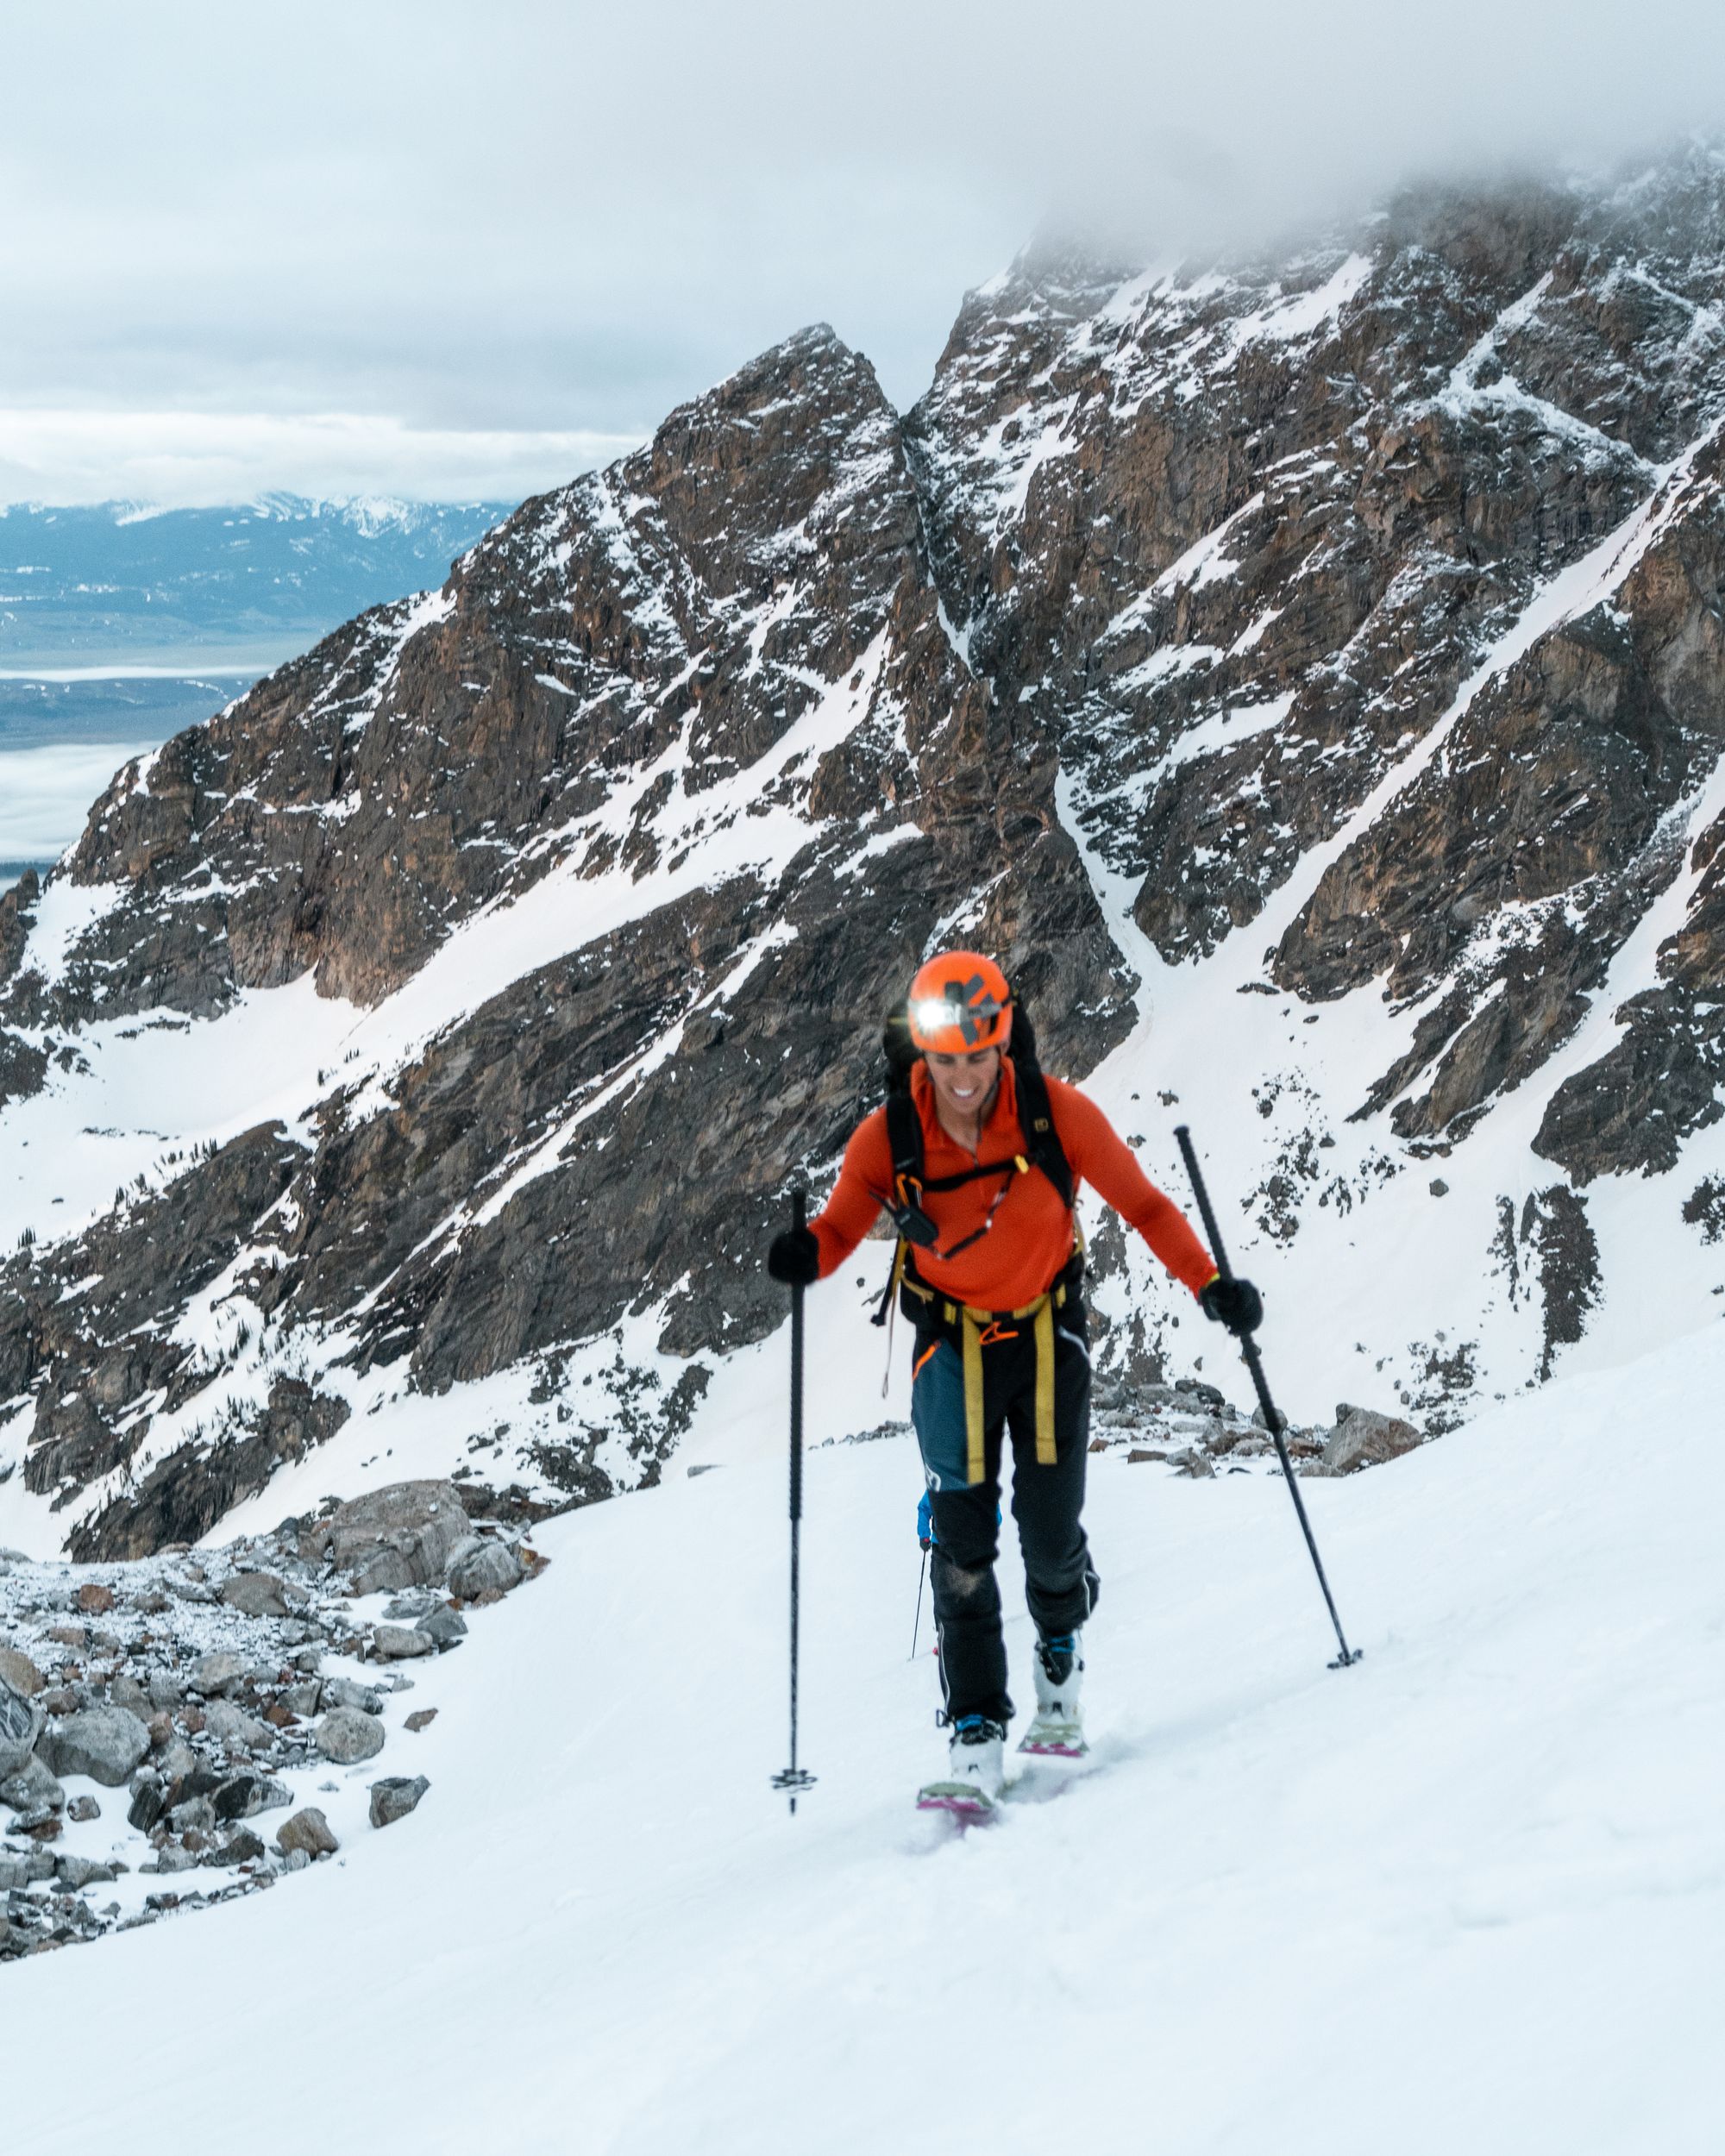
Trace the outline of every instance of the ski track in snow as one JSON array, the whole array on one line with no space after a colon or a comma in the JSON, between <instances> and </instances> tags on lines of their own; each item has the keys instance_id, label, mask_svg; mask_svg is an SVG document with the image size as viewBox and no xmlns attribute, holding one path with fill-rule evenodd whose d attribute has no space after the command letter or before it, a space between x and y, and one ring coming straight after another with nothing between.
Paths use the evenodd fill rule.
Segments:
<instances>
[{"instance_id":1,"label":"ski track in snow","mask_svg":"<svg viewBox=\"0 0 1725 2156\"><path fill-rule=\"evenodd\" d=\"M1725 1867L1716 1799L1725 1754L1725 1610L1715 1547L1725 1474L1709 1406L1725 1381L1725 1336L1715 1332L1621 1371L1560 1382L1391 1466L1305 1491L1359 1666L1329 1673L1333 1639L1285 1492L1273 1476L1190 1482L1099 1457L1088 1516L1106 1591L1087 1635L1090 1769L1032 1768L999 1825L962 1835L912 1809L912 1790L940 1759L932 1660L906 1658L918 1567L909 1440L815 1452L807 1465L801 1758L819 1777L793 1821L768 1779L785 1762L783 1458L674 1483L549 1522L535 1538L553 1563L426 1675L439 1719L405 1745L432 1786L417 1813L381 1835L358 1823L369 1766L336 1771L343 1853L267 1893L5 1971L8 2045L20 2059L56 2055L70 2024L102 2030L101 2071L10 2078L9 2147L71 2156L121 2138L134 2156L182 2145L189 2041L201 2115L244 2117L257 2103L260 1996L293 2001L323 2134L343 2148L461 2152L505 2130L511 2149L609 2156L947 2155L957 2074L989 2148L1028 2156L1080 2137L1095 2156L1454 2156L1458 2150L1710 2156L1716 2148ZM1008 1651L1024 1692L1031 1633L1007 1558ZM169 2035L141 1998L195 2000L195 2032ZM625 1656L625 1683L583 1681L595 1639ZM782 1415L782 1355L757 1403Z\"/></svg>"}]
</instances>

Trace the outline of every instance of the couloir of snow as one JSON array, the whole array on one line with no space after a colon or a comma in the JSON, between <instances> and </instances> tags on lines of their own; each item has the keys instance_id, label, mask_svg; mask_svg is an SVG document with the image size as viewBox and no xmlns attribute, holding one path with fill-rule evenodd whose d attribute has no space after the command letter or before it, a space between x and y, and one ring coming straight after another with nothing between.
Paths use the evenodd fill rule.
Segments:
<instances>
[{"instance_id":1,"label":"couloir of snow","mask_svg":"<svg viewBox=\"0 0 1725 2156\"><path fill-rule=\"evenodd\" d=\"M1088 1635L1091 1762L1028 1772L998 1826L964 1836L911 1808L913 1786L940 1761L933 1662L908 1655L917 1578L915 1454L904 1438L814 1451L807 1463L802 1758L820 1777L793 1820L768 1780L785 1762L786 1523L782 1458L730 1465L549 1522L547 1574L479 1619L457 1654L417 1670L436 1722L367 1767L336 1771L342 1856L248 1900L9 1969L3 1977L9 2058L53 2062L72 2028L100 2033L93 2068L7 2076L6 2146L44 2156L123 2143L131 2156L179 2150L191 2119L245 2121L280 2095L328 2149L464 2151L480 2145L610 2156L1041 2151L1077 2141L1096 2156L1456 2156L1456 2151L1700 2156L1717 2149L1725 1866L1717 1801L1725 1756L1725 1592L1716 1549L1725 1470L1716 1429L1725 1338L1716 1327L1628 1368L1558 1382L1391 1465L1304 1489L1359 1666L1343 1672L1280 1480L1255 1474L1197 1483L1098 1455L1088 1514L1105 1593ZM357 1789L380 1771L430 1777L421 1808L384 1833L358 1824ZM1027 1693L1029 1635L1014 1563L1004 1564L1014 1680ZM758 1416L781 1421L783 1367L762 1364Z\"/></svg>"}]
</instances>

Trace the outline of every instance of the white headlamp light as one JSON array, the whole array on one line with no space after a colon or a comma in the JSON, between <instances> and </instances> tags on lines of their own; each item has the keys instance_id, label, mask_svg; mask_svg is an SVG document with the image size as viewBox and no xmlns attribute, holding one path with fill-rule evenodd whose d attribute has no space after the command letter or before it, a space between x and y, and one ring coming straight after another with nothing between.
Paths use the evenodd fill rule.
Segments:
<instances>
[{"instance_id":1,"label":"white headlamp light","mask_svg":"<svg viewBox=\"0 0 1725 2156\"><path fill-rule=\"evenodd\" d=\"M945 1000L925 998L916 1000L910 1006L910 1014L915 1031L925 1034L933 1034L944 1027L959 1024L962 1016L961 1006Z\"/></svg>"}]
</instances>

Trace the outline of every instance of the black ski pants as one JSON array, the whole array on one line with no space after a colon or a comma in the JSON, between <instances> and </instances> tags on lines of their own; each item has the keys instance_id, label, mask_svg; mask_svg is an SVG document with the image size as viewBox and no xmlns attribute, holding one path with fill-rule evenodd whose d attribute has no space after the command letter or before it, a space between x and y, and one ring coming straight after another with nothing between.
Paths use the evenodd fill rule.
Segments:
<instances>
[{"instance_id":1,"label":"black ski pants","mask_svg":"<svg viewBox=\"0 0 1725 2156\"><path fill-rule=\"evenodd\" d=\"M977 1714L1005 1724L1015 1711L1007 1690L1000 1594L994 1568L998 1553L1000 1475L1005 1439L1010 1436L1013 1459L1012 1507L1026 1566L1027 1606L1042 1637L1061 1636L1084 1624L1100 1590L1081 1522L1088 1438L1089 1369L1083 1313L1075 1297L1056 1317L1055 1462L1042 1465L1036 1458L1036 1352L1029 1321L982 1347L985 1471L979 1483L966 1484L967 1433L962 1354L952 1340L924 1334L916 1342L912 1411L931 1496L935 1542L930 1565L945 1711L950 1720Z\"/></svg>"}]
</instances>

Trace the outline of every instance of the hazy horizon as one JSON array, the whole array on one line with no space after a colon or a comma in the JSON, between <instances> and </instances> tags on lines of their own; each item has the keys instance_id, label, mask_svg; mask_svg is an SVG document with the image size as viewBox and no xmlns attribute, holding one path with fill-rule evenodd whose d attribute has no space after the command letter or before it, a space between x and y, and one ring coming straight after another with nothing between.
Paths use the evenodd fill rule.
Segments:
<instances>
[{"instance_id":1,"label":"hazy horizon","mask_svg":"<svg viewBox=\"0 0 1725 2156\"><path fill-rule=\"evenodd\" d=\"M1358 214L1402 184L1458 185L1611 165L1725 123L1725 25L1697 0L1538 0L1516 10L1459 0L1438 20L1358 0L1320 0L1296 16L1258 0L1196 21L1186 10L1080 0L1055 21L1024 0L881 0L865 14L748 0L719 10L667 0L618 11L518 0L479 22L448 0L386 0L361 14L311 0L289 22L176 0L143 13L101 0L85 10L13 25L0 164L11 209L0 250L11 306L0 352L0 499L70 505L122 498L172 506L225 505L268 492L518 500L643 441L670 409L812 321L869 355L901 408L925 388L962 300L1040 234L1065 233L1139 262L1240 247Z\"/></svg>"}]
</instances>

